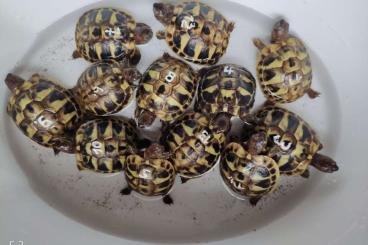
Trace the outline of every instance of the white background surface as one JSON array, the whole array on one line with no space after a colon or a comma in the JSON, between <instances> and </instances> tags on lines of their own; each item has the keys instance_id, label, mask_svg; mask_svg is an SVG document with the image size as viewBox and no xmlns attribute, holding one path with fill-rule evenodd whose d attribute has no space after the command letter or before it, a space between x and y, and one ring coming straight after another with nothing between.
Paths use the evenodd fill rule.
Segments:
<instances>
[{"instance_id":1,"label":"white background surface","mask_svg":"<svg viewBox=\"0 0 368 245\"><path fill-rule=\"evenodd\" d=\"M320 203L318 212L311 213L308 209L308 202L303 203L278 221L277 225L267 226L256 232L224 242L217 242L222 244L290 244L366 244L368 239L368 162L367 158L368 118L368 104L366 99L368 92L368 13L368 2L363 0L349 1L328 1L306 0L302 1L282 0L275 1L259 0L236 1L272 17L284 15L293 23L293 28L318 54L336 83L340 99L342 115L341 122L343 130L339 132L341 141L336 156L341 166L341 177L336 183L336 193ZM126 241L88 228L62 215L34 195L20 169L14 160L12 153L4 151L5 147L0 147L0 244L7 244L11 240L23 240L25 245L61 244L142 244L137 242ZM0 81L4 78L7 72L13 68L31 44L39 32L64 15L94 1L83 0L79 1L66 0L62 1L10 1L0 0ZM324 192L317 188L310 195L310 200ZM306 213L303 219L296 220L301 211ZM1 95L5 96L5 87L1 83ZM4 137L4 127L0 126L0 137ZM3 97L1 103L2 116L5 106ZM331 39L331 32L339 38ZM288 226L289 233L284 232Z\"/></svg>"}]
</instances>

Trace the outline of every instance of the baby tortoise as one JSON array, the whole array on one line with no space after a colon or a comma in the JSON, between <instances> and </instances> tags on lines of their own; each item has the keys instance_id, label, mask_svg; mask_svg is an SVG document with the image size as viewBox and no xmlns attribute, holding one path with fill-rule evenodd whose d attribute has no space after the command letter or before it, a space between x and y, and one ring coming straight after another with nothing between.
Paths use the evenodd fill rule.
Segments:
<instances>
[{"instance_id":1,"label":"baby tortoise","mask_svg":"<svg viewBox=\"0 0 368 245\"><path fill-rule=\"evenodd\" d=\"M194 63L211 65L216 64L226 51L229 42L230 34L234 28L234 22L228 22L223 15L208 5L195 1L185 1L176 5L165 3L155 3L153 7L155 16L165 27L165 31L159 31L156 35L158 39L165 39L167 43L173 51L185 59Z\"/></svg>"},{"instance_id":2,"label":"baby tortoise","mask_svg":"<svg viewBox=\"0 0 368 245\"><path fill-rule=\"evenodd\" d=\"M139 62L141 57L140 52L136 45L145 44L152 38L153 34L151 29L148 25L141 23L136 23L132 16L122 11L112 8L96 8L86 12L80 17L76 26L75 37L77 50L73 54L74 58L82 57L88 61L92 62L101 61L107 61L111 60L120 61L129 60L133 66Z\"/></svg>"},{"instance_id":3,"label":"baby tortoise","mask_svg":"<svg viewBox=\"0 0 368 245\"><path fill-rule=\"evenodd\" d=\"M83 170L87 169L102 173L111 173L123 171L125 167L127 157L130 153L132 147L134 150L134 143L137 137L136 129L134 122L114 117L102 117L104 118L95 119L87 122L81 125L76 134L76 152L77 166L79 170Z\"/></svg>"},{"instance_id":4,"label":"baby tortoise","mask_svg":"<svg viewBox=\"0 0 368 245\"><path fill-rule=\"evenodd\" d=\"M46 147L53 148L55 154L60 152L73 153L75 149L74 134L82 119L82 114L79 106L75 100L71 92L62 87L52 80L48 78L35 74L30 79L25 80L13 74L8 74L5 81L12 94L9 99L7 107L7 111L15 123L25 135L37 143Z\"/></svg>"},{"instance_id":5,"label":"baby tortoise","mask_svg":"<svg viewBox=\"0 0 368 245\"><path fill-rule=\"evenodd\" d=\"M141 78L140 72L134 67L125 66L119 63L113 62L108 63L104 62L99 62L92 65L83 72L73 90L83 109L86 113L99 116L110 115L118 112L127 106L132 101L134 89L137 86L133 83Z\"/></svg>"},{"instance_id":6,"label":"baby tortoise","mask_svg":"<svg viewBox=\"0 0 368 245\"><path fill-rule=\"evenodd\" d=\"M301 40L289 34L289 25L284 19L275 24L271 36L271 44L266 45L259 39L253 39L254 44L260 51L257 56L257 75L260 82L261 89L268 100L274 103L288 103L293 102L307 93L310 98L315 98L319 96L319 93L311 89L312 77L312 70L310 58L306 48Z\"/></svg>"},{"instance_id":7,"label":"baby tortoise","mask_svg":"<svg viewBox=\"0 0 368 245\"><path fill-rule=\"evenodd\" d=\"M259 134L254 134L248 142L242 144L234 142L227 145L222 156L220 166L220 173L227 187L239 197L249 197L250 202L254 207L260 199L265 195L273 191L277 185L280 175L279 167L273 159L267 156L260 155L267 142L266 133L257 133Z\"/></svg>"},{"instance_id":8,"label":"baby tortoise","mask_svg":"<svg viewBox=\"0 0 368 245\"><path fill-rule=\"evenodd\" d=\"M198 92L194 109L210 116L219 131L226 132L231 129L231 118L234 116L238 116L245 122L249 121L249 111L253 106L255 100L256 86L255 79L249 71L243 67L232 64L223 64L201 69L200 72Z\"/></svg>"},{"instance_id":9,"label":"baby tortoise","mask_svg":"<svg viewBox=\"0 0 368 245\"><path fill-rule=\"evenodd\" d=\"M135 113L135 117L139 127L148 127L153 123L156 117L164 122L168 122L174 120L183 114L185 111L191 104L194 98L197 86L197 82L196 75L191 67L187 64L179 60L172 57L171 58L166 52L163 57L153 62L143 75L138 88L136 97L137 99L137 107Z\"/></svg>"},{"instance_id":10,"label":"baby tortoise","mask_svg":"<svg viewBox=\"0 0 368 245\"><path fill-rule=\"evenodd\" d=\"M125 175L128 186L120 192L123 195L129 195L132 190L144 196L150 197L155 196L163 196L163 202L169 205L173 204L173 200L168 194L172 188L175 180L176 174L174 166L169 158L169 154L165 152L164 147L156 143L152 143L144 152L144 156L143 157L138 154L133 154L127 157Z\"/></svg>"},{"instance_id":11,"label":"baby tortoise","mask_svg":"<svg viewBox=\"0 0 368 245\"><path fill-rule=\"evenodd\" d=\"M184 115L168 126L167 130L162 137L162 142L166 143L172 153L175 168L177 172L181 177L184 184L189 179L199 177L211 170L218 160L224 144L225 138L226 138L224 133L215 133L211 127L209 119L205 115L195 112L191 112Z\"/></svg>"},{"instance_id":12,"label":"baby tortoise","mask_svg":"<svg viewBox=\"0 0 368 245\"><path fill-rule=\"evenodd\" d=\"M280 169L280 173L287 175L308 177L309 175L308 166L310 165L323 172L331 173L338 170L338 167L335 161L328 157L318 153L323 147L314 130L300 117L294 113L285 109L273 106L266 106L256 113L255 119L257 123L256 129L259 133L261 131L267 133L268 143L263 153L274 159L278 164Z\"/></svg>"}]
</instances>

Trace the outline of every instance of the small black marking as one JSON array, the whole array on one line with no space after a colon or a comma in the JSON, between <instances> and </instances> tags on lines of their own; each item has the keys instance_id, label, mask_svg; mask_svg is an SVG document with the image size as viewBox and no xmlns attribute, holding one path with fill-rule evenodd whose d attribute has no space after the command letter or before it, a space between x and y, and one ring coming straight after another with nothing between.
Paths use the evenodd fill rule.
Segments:
<instances>
[{"instance_id":1,"label":"small black marking","mask_svg":"<svg viewBox=\"0 0 368 245\"><path fill-rule=\"evenodd\" d=\"M169 173L166 171L162 171L162 172L158 174L159 179L160 178L164 178L162 179L167 178L169 177Z\"/></svg>"},{"instance_id":2,"label":"small black marking","mask_svg":"<svg viewBox=\"0 0 368 245\"><path fill-rule=\"evenodd\" d=\"M301 138L300 139L301 142L303 142L311 138L312 136L310 131L308 127L304 125L302 126L303 132L303 134Z\"/></svg>"},{"instance_id":3,"label":"small black marking","mask_svg":"<svg viewBox=\"0 0 368 245\"><path fill-rule=\"evenodd\" d=\"M297 129L299 125L299 120L293 115L289 114L288 117L288 124L287 131L292 134L294 134Z\"/></svg>"},{"instance_id":4,"label":"small black marking","mask_svg":"<svg viewBox=\"0 0 368 245\"><path fill-rule=\"evenodd\" d=\"M272 79L276 74L274 71L270 70L264 70L262 74L264 79L264 80L268 81Z\"/></svg>"},{"instance_id":5,"label":"small black marking","mask_svg":"<svg viewBox=\"0 0 368 245\"><path fill-rule=\"evenodd\" d=\"M105 132L108 126L109 122L106 120L101 121L99 122L97 127L98 129L99 135L104 135Z\"/></svg>"},{"instance_id":6,"label":"small black marking","mask_svg":"<svg viewBox=\"0 0 368 245\"><path fill-rule=\"evenodd\" d=\"M195 166L194 169L198 172L196 173L202 174L206 172L208 170L206 166L200 165Z\"/></svg>"},{"instance_id":7,"label":"small black marking","mask_svg":"<svg viewBox=\"0 0 368 245\"><path fill-rule=\"evenodd\" d=\"M63 111L65 115L76 111L75 108L74 104L70 102L68 102L64 105L63 110Z\"/></svg>"},{"instance_id":8,"label":"small black marking","mask_svg":"<svg viewBox=\"0 0 368 245\"><path fill-rule=\"evenodd\" d=\"M258 186L264 188L268 188L271 184L270 180L268 179L266 179L261 181L255 184Z\"/></svg>"},{"instance_id":9,"label":"small black marking","mask_svg":"<svg viewBox=\"0 0 368 245\"><path fill-rule=\"evenodd\" d=\"M210 33L210 29L206 26L204 26L202 30L202 33L206 35L209 35Z\"/></svg>"},{"instance_id":10,"label":"small black marking","mask_svg":"<svg viewBox=\"0 0 368 245\"><path fill-rule=\"evenodd\" d=\"M158 94L163 94L165 91L165 86L163 85L161 85L157 91Z\"/></svg>"},{"instance_id":11,"label":"small black marking","mask_svg":"<svg viewBox=\"0 0 368 245\"><path fill-rule=\"evenodd\" d=\"M229 162L234 162L236 158L235 154L231 153L228 153L226 156L226 160ZM241 166L244 167L246 166Z\"/></svg>"},{"instance_id":12,"label":"small black marking","mask_svg":"<svg viewBox=\"0 0 368 245\"><path fill-rule=\"evenodd\" d=\"M263 63L262 64L263 66L267 66L271 64L271 63L275 61L276 58L275 57L270 55L271 56L267 56L267 57L263 59Z\"/></svg>"},{"instance_id":13,"label":"small black marking","mask_svg":"<svg viewBox=\"0 0 368 245\"><path fill-rule=\"evenodd\" d=\"M105 163L102 162L102 164L101 162L98 166L98 170L99 170L103 172L109 172L110 171L107 167Z\"/></svg>"},{"instance_id":14,"label":"small black marking","mask_svg":"<svg viewBox=\"0 0 368 245\"><path fill-rule=\"evenodd\" d=\"M123 129L123 126L117 123L113 122L112 124L113 134L119 135Z\"/></svg>"},{"instance_id":15,"label":"small black marking","mask_svg":"<svg viewBox=\"0 0 368 245\"><path fill-rule=\"evenodd\" d=\"M104 110L99 108L100 107L96 107L95 106L94 111L97 115L102 115L106 114L106 110L105 112Z\"/></svg>"},{"instance_id":16,"label":"small black marking","mask_svg":"<svg viewBox=\"0 0 368 245\"><path fill-rule=\"evenodd\" d=\"M184 49L185 54L186 54L191 57L193 57L195 53L195 45L189 41L185 48Z\"/></svg>"},{"instance_id":17,"label":"small black marking","mask_svg":"<svg viewBox=\"0 0 368 245\"><path fill-rule=\"evenodd\" d=\"M93 31L92 33L95 38L100 38L101 36L101 29L96 27Z\"/></svg>"},{"instance_id":18,"label":"small black marking","mask_svg":"<svg viewBox=\"0 0 368 245\"><path fill-rule=\"evenodd\" d=\"M213 164L215 162L216 158L217 157L211 154L207 156L206 159L207 160L209 164Z\"/></svg>"},{"instance_id":19,"label":"small black marking","mask_svg":"<svg viewBox=\"0 0 368 245\"><path fill-rule=\"evenodd\" d=\"M228 80L229 81L225 81L224 84L224 89L228 89L228 90L233 88L233 84L232 81Z\"/></svg>"},{"instance_id":20,"label":"small black marking","mask_svg":"<svg viewBox=\"0 0 368 245\"><path fill-rule=\"evenodd\" d=\"M102 9L101 13L102 19L104 22L107 21L109 21L111 17L112 13L112 11L108 9L104 8L106 9Z\"/></svg>"},{"instance_id":21,"label":"small black marking","mask_svg":"<svg viewBox=\"0 0 368 245\"><path fill-rule=\"evenodd\" d=\"M205 101L205 102L210 103L214 103L216 102L215 98L217 97L217 93L211 93L204 91L202 94L202 96Z\"/></svg>"},{"instance_id":22,"label":"small black marking","mask_svg":"<svg viewBox=\"0 0 368 245\"><path fill-rule=\"evenodd\" d=\"M271 116L272 120L271 125L274 126L278 126L278 125L283 118L284 114L282 111L278 110L273 110Z\"/></svg>"},{"instance_id":23,"label":"small black marking","mask_svg":"<svg viewBox=\"0 0 368 245\"><path fill-rule=\"evenodd\" d=\"M241 181L243 181L245 178L244 174L240 172L238 172L237 178Z\"/></svg>"},{"instance_id":24,"label":"small black marking","mask_svg":"<svg viewBox=\"0 0 368 245\"><path fill-rule=\"evenodd\" d=\"M220 150L220 145L217 143L215 143L211 146L214 148L215 152L219 152Z\"/></svg>"},{"instance_id":25,"label":"small black marking","mask_svg":"<svg viewBox=\"0 0 368 245\"><path fill-rule=\"evenodd\" d=\"M54 101L61 100L65 99L65 95L62 93L58 91L54 90L48 97L48 99L49 103L53 103Z\"/></svg>"},{"instance_id":26,"label":"small black marking","mask_svg":"<svg viewBox=\"0 0 368 245\"><path fill-rule=\"evenodd\" d=\"M35 88L36 92L40 92L42 91L50 88L50 83L46 81L41 81L35 86L34 90Z\"/></svg>"},{"instance_id":27,"label":"small black marking","mask_svg":"<svg viewBox=\"0 0 368 245\"><path fill-rule=\"evenodd\" d=\"M180 103L185 103L189 98L189 96L188 95L180 94L182 93L177 93L177 96Z\"/></svg>"},{"instance_id":28,"label":"small black marking","mask_svg":"<svg viewBox=\"0 0 368 245\"><path fill-rule=\"evenodd\" d=\"M106 151L110 153L114 152L116 149L113 145L109 145L107 146L106 147Z\"/></svg>"},{"instance_id":29,"label":"small black marking","mask_svg":"<svg viewBox=\"0 0 368 245\"><path fill-rule=\"evenodd\" d=\"M123 166L122 162L118 159L114 159L113 162L113 169L116 170L120 170L124 167Z\"/></svg>"},{"instance_id":30,"label":"small black marking","mask_svg":"<svg viewBox=\"0 0 368 245\"><path fill-rule=\"evenodd\" d=\"M185 126L186 125L191 128L195 128L197 125L196 121L194 120L189 120L185 122Z\"/></svg>"},{"instance_id":31,"label":"small black marking","mask_svg":"<svg viewBox=\"0 0 368 245\"><path fill-rule=\"evenodd\" d=\"M126 22L126 16L122 15L124 14L118 13L116 14L116 18L120 25L121 24L122 24Z\"/></svg>"},{"instance_id":32,"label":"small black marking","mask_svg":"<svg viewBox=\"0 0 368 245\"><path fill-rule=\"evenodd\" d=\"M200 53L198 57L198 59L205 59L209 57L209 49L207 48L203 48Z\"/></svg>"},{"instance_id":33,"label":"small black marking","mask_svg":"<svg viewBox=\"0 0 368 245\"><path fill-rule=\"evenodd\" d=\"M185 132L183 128L179 125L180 126L175 127L173 130L174 133L179 135L180 137L184 137Z\"/></svg>"},{"instance_id":34,"label":"small black marking","mask_svg":"<svg viewBox=\"0 0 368 245\"><path fill-rule=\"evenodd\" d=\"M117 106L117 105L110 101L105 101L104 104L108 112L112 112L116 110Z\"/></svg>"}]
</instances>

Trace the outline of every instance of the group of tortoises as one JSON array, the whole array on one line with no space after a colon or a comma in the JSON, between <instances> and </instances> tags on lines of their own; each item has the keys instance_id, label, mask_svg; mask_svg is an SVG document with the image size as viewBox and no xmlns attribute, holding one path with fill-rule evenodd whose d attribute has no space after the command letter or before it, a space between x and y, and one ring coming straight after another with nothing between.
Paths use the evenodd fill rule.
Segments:
<instances>
[{"instance_id":1,"label":"group of tortoises","mask_svg":"<svg viewBox=\"0 0 368 245\"><path fill-rule=\"evenodd\" d=\"M259 50L257 57L257 77L261 88L268 102L258 111L250 113L255 100L256 80L250 71L240 65L230 64L216 64L226 51L234 25L215 9L197 1L186 1L176 5L165 3L155 3L153 7L154 16L165 26L165 30L157 32L157 38L164 39L173 52L185 60L181 60L166 53L151 64L142 75L135 67L142 57L137 45L148 43L154 34L147 24L136 23L132 16L120 10L112 8L98 8L87 11L79 18L75 31L76 50L73 54L74 58L82 57L93 64L82 73L74 88L66 89L50 79L36 74L26 81L13 74L9 74L5 81L12 93L7 108L8 113L23 133L37 143L54 149L55 152L75 153L78 168L104 173L124 172L128 186L120 192L128 195L132 190L144 196L163 196L164 203L171 204L173 200L167 195L174 184L176 175L180 176L183 183L190 179L197 178L208 172L219 162L221 175L226 187L238 198L249 197L252 204L256 204L262 196L272 191L278 183L280 175L309 177L309 166L313 166L324 172L333 172L339 169L332 159L317 153L323 148L315 132L301 117L290 111L276 106L276 104L293 102L307 93L313 99L320 94L311 89L312 73L310 58L301 40L289 34L289 24L283 20L276 23L272 31L270 44L265 44L259 39L254 39L254 44ZM150 127L157 118L162 122L161 138L154 143L140 135L138 128ZM133 99L136 90L136 108L133 120L110 115L123 110ZM239 118L245 123L240 137L229 137L233 118ZM188 63L208 65L197 71Z\"/></svg>"}]
</instances>

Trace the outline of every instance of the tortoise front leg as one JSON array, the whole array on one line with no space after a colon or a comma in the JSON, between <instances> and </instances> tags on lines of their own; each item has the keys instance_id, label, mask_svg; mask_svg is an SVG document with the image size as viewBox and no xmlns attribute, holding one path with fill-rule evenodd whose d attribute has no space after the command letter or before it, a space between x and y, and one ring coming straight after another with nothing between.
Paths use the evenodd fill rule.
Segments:
<instances>
[{"instance_id":1,"label":"tortoise front leg","mask_svg":"<svg viewBox=\"0 0 368 245\"><path fill-rule=\"evenodd\" d=\"M307 95L312 99L314 99L320 96L320 93L319 92L314 90L310 88L309 89L307 92Z\"/></svg>"},{"instance_id":2,"label":"tortoise front leg","mask_svg":"<svg viewBox=\"0 0 368 245\"><path fill-rule=\"evenodd\" d=\"M156 32L156 35L157 39L162 40L166 38L166 32L164 31L160 31Z\"/></svg>"}]
</instances>

